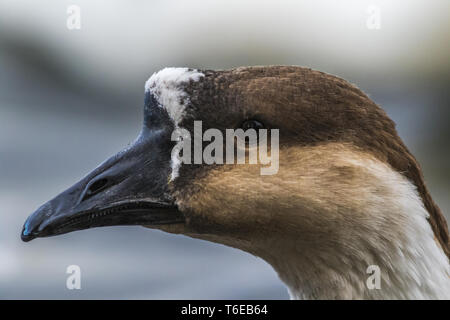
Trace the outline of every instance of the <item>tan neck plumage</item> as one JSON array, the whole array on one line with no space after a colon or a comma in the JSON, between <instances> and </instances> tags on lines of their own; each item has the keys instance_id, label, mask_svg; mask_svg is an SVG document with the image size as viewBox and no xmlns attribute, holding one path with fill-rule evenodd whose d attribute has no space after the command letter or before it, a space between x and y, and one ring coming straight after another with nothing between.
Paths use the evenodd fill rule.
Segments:
<instances>
[{"instance_id":1,"label":"tan neck plumage","mask_svg":"<svg viewBox=\"0 0 450 320\"><path fill-rule=\"evenodd\" d=\"M439 245L427 220L428 214L413 184L386 164L367 154L344 144L328 144L320 146L284 149L280 149L280 169L278 174L271 176L259 176L254 169L239 165L231 170L219 170L211 172L201 183L205 190L189 199L189 205L202 214L211 223L206 229L211 231L202 235L185 229L183 233L196 237L225 244L245 250L261 257L271 264L288 287L292 297L300 299L364 299L368 298L399 299L450 298L449 260ZM367 288L367 281L371 274L366 271L371 265L380 270L380 289ZM251 190L243 196L241 189ZM214 231L212 223L218 227Z\"/></svg>"}]
</instances>

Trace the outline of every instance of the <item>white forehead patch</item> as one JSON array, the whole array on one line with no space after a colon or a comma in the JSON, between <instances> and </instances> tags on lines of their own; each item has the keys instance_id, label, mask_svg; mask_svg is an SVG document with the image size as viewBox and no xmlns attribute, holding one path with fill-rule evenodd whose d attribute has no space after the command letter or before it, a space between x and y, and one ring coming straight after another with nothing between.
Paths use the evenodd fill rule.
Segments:
<instances>
[{"instance_id":1,"label":"white forehead patch","mask_svg":"<svg viewBox=\"0 0 450 320\"><path fill-rule=\"evenodd\" d=\"M160 107L164 108L174 123L175 130L179 130L179 124L183 118L185 109L189 102L189 98L187 94L183 89L182 85L191 81L198 81L204 74L195 69L183 68L165 68L160 71L155 73L149 78L145 84L145 92L149 91L154 95L158 102ZM171 181L178 177L179 169L182 163L178 152L172 152L171 161L171 166L172 170L171 177Z\"/></svg>"},{"instance_id":2,"label":"white forehead patch","mask_svg":"<svg viewBox=\"0 0 450 320\"><path fill-rule=\"evenodd\" d=\"M191 81L198 81L204 74L195 69L183 68L166 68L155 73L149 78L145 84L145 92L149 91L155 96L158 101L160 106L166 110L177 128L183 117L186 106L189 102L189 98L185 91L183 90L182 85Z\"/></svg>"}]
</instances>

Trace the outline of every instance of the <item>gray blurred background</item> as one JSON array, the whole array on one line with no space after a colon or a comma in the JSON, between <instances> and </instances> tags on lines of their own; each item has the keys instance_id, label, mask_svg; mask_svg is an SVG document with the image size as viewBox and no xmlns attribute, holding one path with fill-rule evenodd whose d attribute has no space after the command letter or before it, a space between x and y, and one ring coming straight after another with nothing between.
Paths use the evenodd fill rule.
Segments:
<instances>
[{"instance_id":1,"label":"gray blurred background","mask_svg":"<svg viewBox=\"0 0 450 320\"><path fill-rule=\"evenodd\" d=\"M358 85L383 107L396 122L401 136L422 165L431 193L448 218L450 210L449 189L449 91L450 69L449 58L450 0L416 1L412 0L280 1L94 1L0 0L0 298L53 299L103 298L134 299L148 298L287 299L288 293L274 271L262 260L237 250L206 242L137 227L114 227L89 230L22 243L19 236L25 218L40 205L77 181L103 160L118 151L137 136L141 126L144 83L152 73L166 66L185 66L201 68L227 68L245 65L301 65L338 75ZM82 290L66 290L66 267L72 264L80 265L82 273ZM67 7L73 3L81 8L81 30L70 30L66 27ZM380 29L371 29L367 25L370 4L380 9Z\"/></svg>"}]
</instances>

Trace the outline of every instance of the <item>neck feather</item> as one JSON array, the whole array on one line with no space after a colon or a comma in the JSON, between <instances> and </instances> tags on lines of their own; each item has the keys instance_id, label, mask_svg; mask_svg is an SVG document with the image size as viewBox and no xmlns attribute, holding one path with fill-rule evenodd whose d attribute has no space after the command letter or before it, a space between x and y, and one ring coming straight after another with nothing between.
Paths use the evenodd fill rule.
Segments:
<instances>
[{"instance_id":1,"label":"neck feather","mask_svg":"<svg viewBox=\"0 0 450 320\"><path fill-rule=\"evenodd\" d=\"M395 197L384 197L381 203L377 200L371 200L372 206L365 206L365 213L352 213L369 219L377 217L370 223L370 227L353 226L353 231L359 235L350 237L341 236L342 242L329 246L312 245L310 249L303 245L285 245L270 252L279 252L279 255L268 255L267 261L271 264L288 287L291 299L450 299L450 272L449 261L435 237L427 218L428 214L412 183L406 182L397 185Z\"/></svg>"},{"instance_id":2,"label":"neck feather","mask_svg":"<svg viewBox=\"0 0 450 320\"><path fill-rule=\"evenodd\" d=\"M190 216L190 223L183 233L191 236L224 244L244 250L262 258L272 265L289 289L293 299L407 299L450 298L450 268L448 259L436 238L428 220L430 216L414 184L390 165L367 153L346 144L331 143L317 146L280 148L280 167L277 175L260 176L255 174L250 167L235 167L231 170L218 170L211 173L201 182L205 190L200 196L192 197L178 205L197 209L192 211L204 214ZM379 270L380 289L370 287L376 283L376 270ZM226 187L227 180L234 188ZM242 190L251 190L243 196Z\"/></svg>"},{"instance_id":3,"label":"neck feather","mask_svg":"<svg viewBox=\"0 0 450 320\"><path fill-rule=\"evenodd\" d=\"M430 216L415 186L403 175L392 169L390 165L357 153L347 154L344 162L340 163L339 152L335 152L331 166L321 165L320 171L312 166L301 172L311 172L311 176L297 178L301 200L296 204L295 213L285 215L291 230L277 242L266 246L267 250L261 255L271 264L288 287L292 298L301 299L450 299L450 267L448 258L437 240L428 220ZM380 288L373 288L376 270L379 270Z\"/></svg>"}]
</instances>

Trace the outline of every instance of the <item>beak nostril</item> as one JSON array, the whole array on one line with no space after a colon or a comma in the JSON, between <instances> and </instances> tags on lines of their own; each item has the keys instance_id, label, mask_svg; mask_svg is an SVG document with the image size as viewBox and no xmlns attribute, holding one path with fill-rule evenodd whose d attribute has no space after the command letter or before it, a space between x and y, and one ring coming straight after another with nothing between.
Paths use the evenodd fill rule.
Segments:
<instances>
[{"instance_id":1,"label":"beak nostril","mask_svg":"<svg viewBox=\"0 0 450 320\"><path fill-rule=\"evenodd\" d=\"M95 181L89 185L82 199L82 201L83 201L96 194L105 189L108 185L108 179L106 178L102 178Z\"/></svg>"}]
</instances>

